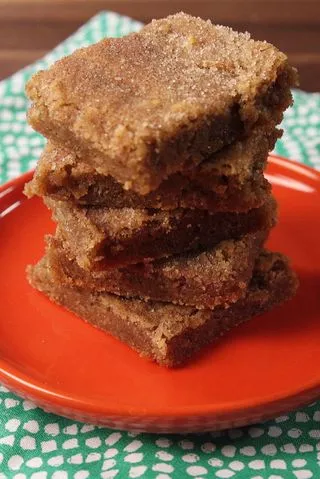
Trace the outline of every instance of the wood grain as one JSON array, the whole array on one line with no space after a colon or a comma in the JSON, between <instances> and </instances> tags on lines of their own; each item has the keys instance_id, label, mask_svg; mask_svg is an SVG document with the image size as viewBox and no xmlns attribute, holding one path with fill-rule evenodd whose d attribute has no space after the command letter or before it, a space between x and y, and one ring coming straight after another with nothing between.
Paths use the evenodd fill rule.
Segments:
<instances>
[{"instance_id":1,"label":"wood grain","mask_svg":"<svg viewBox=\"0 0 320 479\"><path fill-rule=\"evenodd\" d=\"M288 54L291 61L299 69L301 88L310 91L320 91L320 0L116 0L112 1L96 0L0 0L0 79L5 77L42 56L56 45L67 37L96 13L103 10L113 10L145 22L182 10L192 14L211 19L216 23L226 24L240 31L249 30L256 39L264 39L273 43Z\"/></svg>"}]
</instances>

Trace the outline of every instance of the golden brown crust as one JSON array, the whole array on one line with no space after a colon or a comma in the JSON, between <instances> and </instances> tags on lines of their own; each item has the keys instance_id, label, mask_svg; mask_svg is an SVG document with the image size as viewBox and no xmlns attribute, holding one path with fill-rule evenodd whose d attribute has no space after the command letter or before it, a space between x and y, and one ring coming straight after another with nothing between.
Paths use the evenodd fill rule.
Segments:
<instances>
[{"instance_id":1,"label":"golden brown crust","mask_svg":"<svg viewBox=\"0 0 320 479\"><path fill-rule=\"evenodd\" d=\"M50 139L63 144L80 155L102 174L110 174L126 188L144 194L156 189L163 180L172 174L190 168L231 142L249 133L257 123L267 131L272 131L275 125L281 121L283 111L291 102L290 87L296 83L296 71L289 66L285 55L266 42L253 41L247 33L237 33L226 27L213 25L209 22L181 13L152 22L139 32L119 39L106 39L92 46L78 50L71 55L57 62L49 70L37 72L28 83L26 91L33 103L28 116L31 125Z\"/></svg>"},{"instance_id":2,"label":"golden brown crust","mask_svg":"<svg viewBox=\"0 0 320 479\"><path fill-rule=\"evenodd\" d=\"M75 260L70 260L66 255L62 245L57 237L47 237L47 245L46 260L55 281L59 283L97 292L107 292L126 297L136 297L177 304L194 306L200 309L212 309L220 304L230 304L236 301L245 294L246 287L251 278L255 260L268 233L263 231L256 234L247 235L239 240L230 240L221 242L215 247L202 252L191 253L146 263L142 263L119 269L109 269L102 272L89 272L79 267Z\"/></svg>"},{"instance_id":3,"label":"golden brown crust","mask_svg":"<svg viewBox=\"0 0 320 479\"><path fill-rule=\"evenodd\" d=\"M97 173L94 169L78 159L76 155L68 150L56 147L49 142L39 161L32 181L26 185L25 191L28 196L36 195L47 196L60 200L74 200L77 204L88 205L105 206L111 208L149 208L162 209L193 208L206 209L213 212L226 211L244 211L261 206L265 202L270 191L270 185L263 175L263 169L266 163L268 151L273 149L276 139L280 136L280 132L276 130L269 136L259 130L254 132L245 140L236 142L214 154L210 158L191 170L171 175L168 179L163 181L157 189L146 195L140 195L131 190L124 190L121 185L114 178Z\"/></svg>"},{"instance_id":4,"label":"golden brown crust","mask_svg":"<svg viewBox=\"0 0 320 479\"><path fill-rule=\"evenodd\" d=\"M187 251L209 248L226 239L236 239L246 234L269 229L276 223L276 205L273 198L269 197L268 201L260 208L253 209L245 213L222 213L212 214L204 210L177 209L171 211L123 208L123 209L76 207L73 203L65 201L58 201L46 198L45 202L53 212L53 216L58 225L58 232L68 255L76 260L82 268L90 270L104 269L112 267L117 268L126 265L186 252Z\"/></svg>"},{"instance_id":5,"label":"golden brown crust","mask_svg":"<svg viewBox=\"0 0 320 479\"><path fill-rule=\"evenodd\" d=\"M200 310L190 307L173 305L169 303L147 302L136 299L126 299L107 293L95 293L55 282L52 277L45 259L41 260L38 265L28 268L28 278L33 287L45 293L52 300L72 311L91 324L115 336L137 350L140 354L148 357L163 365L171 367L183 364L206 345L219 338L230 329L256 315L260 314L289 299L294 295L298 284L297 277L289 267L287 259L282 255L276 253L262 252L256 263L255 271L246 295L227 309L219 306L213 310Z\"/></svg>"}]
</instances>

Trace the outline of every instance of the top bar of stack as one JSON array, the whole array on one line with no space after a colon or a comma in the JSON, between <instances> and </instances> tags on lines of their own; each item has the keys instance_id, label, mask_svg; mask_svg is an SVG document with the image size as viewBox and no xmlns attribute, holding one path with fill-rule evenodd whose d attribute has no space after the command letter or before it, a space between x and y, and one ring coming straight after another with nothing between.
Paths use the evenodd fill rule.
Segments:
<instances>
[{"instance_id":1,"label":"top bar of stack","mask_svg":"<svg viewBox=\"0 0 320 479\"><path fill-rule=\"evenodd\" d=\"M65 147L79 155L82 161L103 175L110 175L126 189L145 195L154 190L170 175L192 169L222 148L249 135L256 128L262 128L266 135L271 134L282 118L282 113L291 102L290 87L296 83L296 71L289 66L285 55L266 42L253 41L248 33L238 33L226 28L182 13L152 22L140 31L119 39L106 39L93 46L82 49L54 64L49 70L38 72L27 85L27 92L33 103L29 116L30 124L55 144Z\"/></svg>"}]
</instances>

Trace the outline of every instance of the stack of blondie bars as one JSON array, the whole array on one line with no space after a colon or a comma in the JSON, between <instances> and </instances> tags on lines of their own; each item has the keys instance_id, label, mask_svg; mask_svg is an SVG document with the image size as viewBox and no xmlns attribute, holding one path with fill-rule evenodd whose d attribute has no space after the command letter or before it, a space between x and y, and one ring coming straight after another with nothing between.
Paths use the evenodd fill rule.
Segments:
<instances>
[{"instance_id":1,"label":"stack of blondie bars","mask_svg":"<svg viewBox=\"0 0 320 479\"><path fill-rule=\"evenodd\" d=\"M168 366L182 364L204 346L238 324L279 304L293 295L297 285L296 277L283 255L266 251L263 245L276 221L276 203L263 173L268 155L280 133L277 127L291 101L290 89L296 82L296 71L288 65L286 56L266 42L253 41L248 35L182 13L152 22L139 32L119 39L106 39L93 46L81 49L34 76L27 85L27 93L33 103L29 113L29 123L49 140L38 164L33 180L26 186L26 194L42 196L57 223L55 237L47 236L47 252L38 264L28 268L28 277L33 286L90 323L114 335L134 348L140 353Z\"/></svg>"}]
</instances>

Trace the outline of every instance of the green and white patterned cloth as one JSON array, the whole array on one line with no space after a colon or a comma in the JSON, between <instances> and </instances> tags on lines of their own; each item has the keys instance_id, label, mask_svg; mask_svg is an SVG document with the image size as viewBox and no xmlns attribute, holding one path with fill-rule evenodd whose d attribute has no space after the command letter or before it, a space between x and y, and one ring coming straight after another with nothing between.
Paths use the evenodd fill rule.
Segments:
<instances>
[{"instance_id":1,"label":"green and white patterned cloth","mask_svg":"<svg viewBox=\"0 0 320 479\"><path fill-rule=\"evenodd\" d=\"M110 478L179 479L190 478L203 479L224 478L247 479L320 479L320 402L263 424L223 432L192 435L156 435L121 432L79 423L44 412L28 401L19 398L0 385L0 479L105 479ZM44 139L27 125L25 115L27 107L27 100L24 94L24 85L30 75L77 48L97 41L106 36L120 36L139 29L140 23L110 12L104 12L95 17L68 39L39 61L0 83L0 183L4 182L34 167L44 145ZM320 169L320 95L294 91L295 105L286 114L283 124L286 133L276 146L277 153Z\"/></svg>"}]
</instances>

